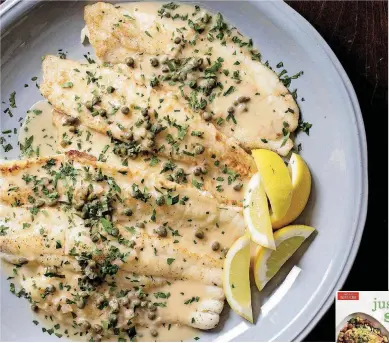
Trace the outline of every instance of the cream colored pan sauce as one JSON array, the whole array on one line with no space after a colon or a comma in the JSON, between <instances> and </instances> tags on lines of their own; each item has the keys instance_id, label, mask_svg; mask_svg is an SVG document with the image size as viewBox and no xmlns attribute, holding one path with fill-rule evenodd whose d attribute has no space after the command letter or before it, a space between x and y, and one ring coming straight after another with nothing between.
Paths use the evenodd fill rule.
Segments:
<instances>
[{"instance_id":1,"label":"cream colored pan sauce","mask_svg":"<svg viewBox=\"0 0 389 343\"><path fill-rule=\"evenodd\" d=\"M225 47L221 48L219 42L211 43L207 40L197 40L195 48L202 52L213 50L214 55L220 56L224 58L223 68L233 71L239 71L243 81L233 84L230 77L222 76L222 82L227 90L229 86L233 86L235 90L232 95L216 97L211 109L216 113L225 113L237 97L251 95L250 103L237 105L235 115L238 121L245 122L244 129L238 129L234 132L234 126L227 121L223 131L229 131L242 142L248 142L259 135L271 139L279 139L274 133L274 127L278 128L283 123L275 117L270 115L269 106L277 105L277 100L271 97L255 96L258 91L256 84L265 85L261 90L263 94L269 80L273 83L272 78L260 80L255 80L255 74L246 73L246 70L252 71L251 67L254 63L248 55L242 52L237 58L233 57L234 50L229 51ZM190 315L193 306L184 304L185 300L193 296L202 296L202 288L195 283L181 281L164 286L157 291L169 292L173 295L168 300L168 306L160 312L161 317L160 324L166 317L171 322L158 327L158 337L151 337L149 328L139 327L137 341L177 341L191 339L200 335L199 331L189 327L173 324L181 317ZM53 107L46 101L40 101L31 108L20 132L19 141L22 145L29 137L34 136L32 144L35 152L39 151L40 156L52 155L63 149L58 144L64 131L58 131L53 123ZM156 28L155 17L162 4L155 3L128 3L119 5L126 9L131 16L135 18L141 29L159 37L158 46L151 47L159 51L168 51L175 48L170 36L162 35ZM110 137L84 128L81 135L77 136L65 150L74 149L87 152L97 157L103 153L105 161L113 165L121 166L121 160L111 152ZM214 230L206 233L208 238L198 243L198 249L209 253L212 242L217 241L223 246L228 247L232 242L231 237L227 237L220 231ZM139 56L135 56L140 67L133 70L134 78L141 82L155 74L155 69L149 63L150 55ZM15 281L29 290L34 290L21 276L31 276L36 274L40 267L32 263L19 268ZM159 19L170 32L187 25L187 21ZM174 13L186 14L195 12L195 8L187 5L181 5ZM194 49L183 49L183 56L190 57ZM194 243L192 239L182 241L183 248ZM140 163L134 162L133 167L145 168L145 164L142 160ZM186 37L188 41L194 34L191 30ZM88 320L88 311L82 311L82 315ZM46 224L50 223L51 217L45 217ZM264 112L261 116L252 115L256 112ZM62 297L64 291L58 291L58 297ZM150 327L156 324L150 321ZM72 279L71 274L65 277ZM70 338L74 338L70 332ZM77 340L82 338L76 336Z\"/></svg>"}]
</instances>

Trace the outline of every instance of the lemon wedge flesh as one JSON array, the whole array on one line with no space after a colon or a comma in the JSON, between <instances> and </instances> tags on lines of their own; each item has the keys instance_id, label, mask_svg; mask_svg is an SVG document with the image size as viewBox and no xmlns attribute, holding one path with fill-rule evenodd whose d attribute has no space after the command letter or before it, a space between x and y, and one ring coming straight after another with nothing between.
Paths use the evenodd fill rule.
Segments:
<instances>
[{"instance_id":1,"label":"lemon wedge flesh","mask_svg":"<svg viewBox=\"0 0 389 343\"><path fill-rule=\"evenodd\" d=\"M253 156L264 187L265 192L270 202L273 220L279 220L285 216L291 204L292 194L292 181L287 167L282 159L277 153L263 149L257 149L252 151Z\"/></svg>"},{"instance_id":2,"label":"lemon wedge flesh","mask_svg":"<svg viewBox=\"0 0 389 343\"><path fill-rule=\"evenodd\" d=\"M253 322L251 302L251 297L249 273L250 263L250 237L246 234L238 239L231 247L228 252L224 262L223 277L223 286L227 301L234 312L241 316L252 323Z\"/></svg>"},{"instance_id":3,"label":"lemon wedge flesh","mask_svg":"<svg viewBox=\"0 0 389 343\"><path fill-rule=\"evenodd\" d=\"M297 154L293 153L289 162L288 168L291 175L293 188L291 204L286 214L283 218L277 220L272 217L272 224L273 228L277 229L289 224L295 220L301 213L304 209L307 203L310 194L311 188L311 174L307 165L301 156Z\"/></svg>"},{"instance_id":4,"label":"lemon wedge flesh","mask_svg":"<svg viewBox=\"0 0 389 343\"><path fill-rule=\"evenodd\" d=\"M254 261L254 275L257 288L261 291L267 283L279 270L286 261L291 257L304 241L308 237L316 230L312 227L303 225L290 225L279 230L274 233L274 238L276 246L276 250L271 250L261 246L257 247L256 255Z\"/></svg>"},{"instance_id":5,"label":"lemon wedge flesh","mask_svg":"<svg viewBox=\"0 0 389 343\"><path fill-rule=\"evenodd\" d=\"M247 187L243 202L244 208L244 217L246 225L252 241L259 245L261 245L274 250L275 246L273 235L273 231L270 216L267 199L260 175L257 172L251 179Z\"/></svg>"}]
</instances>

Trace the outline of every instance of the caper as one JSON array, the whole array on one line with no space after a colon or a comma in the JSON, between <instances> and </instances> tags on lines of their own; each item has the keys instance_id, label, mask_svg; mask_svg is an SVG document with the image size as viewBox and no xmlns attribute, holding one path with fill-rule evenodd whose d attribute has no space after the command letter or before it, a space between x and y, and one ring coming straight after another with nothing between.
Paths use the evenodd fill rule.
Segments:
<instances>
[{"instance_id":1,"label":"caper","mask_svg":"<svg viewBox=\"0 0 389 343\"><path fill-rule=\"evenodd\" d=\"M161 237L166 237L167 235L167 231L166 227L165 227L161 225L161 226L158 227L154 230L157 235Z\"/></svg>"},{"instance_id":2,"label":"caper","mask_svg":"<svg viewBox=\"0 0 389 343\"><path fill-rule=\"evenodd\" d=\"M80 323L81 328L86 331L90 329L91 327L91 326L90 322L86 320L82 320Z\"/></svg>"},{"instance_id":3,"label":"caper","mask_svg":"<svg viewBox=\"0 0 389 343\"><path fill-rule=\"evenodd\" d=\"M85 203L84 201L80 199L79 201L73 204L74 208L77 210L81 210L83 207Z\"/></svg>"},{"instance_id":4,"label":"caper","mask_svg":"<svg viewBox=\"0 0 389 343\"><path fill-rule=\"evenodd\" d=\"M131 303L134 308L139 306L141 302L139 301L141 300L135 299L131 302Z\"/></svg>"},{"instance_id":5,"label":"caper","mask_svg":"<svg viewBox=\"0 0 389 343\"><path fill-rule=\"evenodd\" d=\"M237 99L238 103L243 103L247 102L251 100L251 98L246 96L241 96Z\"/></svg>"},{"instance_id":6,"label":"caper","mask_svg":"<svg viewBox=\"0 0 389 343\"><path fill-rule=\"evenodd\" d=\"M118 229L117 228L113 228L111 231L111 235L115 237L117 237L119 233Z\"/></svg>"},{"instance_id":7,"label":"caper","mask_svg":"<svg viewBox=\"0 0 389 343\"><path fill-rule=\"evenodd\" d=\"M215 251L219 250L220 246L220 243L218 241L214 241L212 244L212 246L211 246L213 251Z\"/></svg>"},{"instance_id":8,"label":"caper","mask_svg":"<svg viewBox=\"0 0 389 343\"><path fill-rule=\"evenodd\" d=\"M56 205L58 203L58 199L51 199L47 201L47 205L51 207Z\"/></svg>"},{"instance_id":9,"label":"caper","mask_svg":"<svg viewBox=\"0 0 389 343\"><path fill-rule=\"evenodd\" d=\"M196 176L200 176L202 172L202 171L201 167L195 167L193 170L193 174Z\"/></svg>"},{"instance_id":10,"label":"caper","mask_svg":"<svg viewBox=\"0 0 389 343\"><path fill-rule=\"evenodd\" d=\"M158 335L158 333L156 329L152 329L151 328L150 333L152 337L157 337Z\"/></svg>"},{"instance_id":11,"label":"caper","mask_svg":"<svg viewBox=\"0 0 389 343\"><path fill-rule=\"evenodd\" d=\"M114 298L109 301L109 306L110 308L112 313L116 313L119 312L119 303L117 299L115 298Z\"/></svg>"},{"instance_id":12,"label":"caper","mask_svg":"<svg viewBox=\"0 0 389 343\"><path fill-rule=\"evenodd\" d=\"M195 154L199 155L203 153L205 149L203 145L202 145L199 144L195 146L194 150Z\"/></svg>"},{"instance_id":13,"label":"caper","mask_svg":"<svg viewBox=\"0 0 389 343\"><path fill-rule=\"evenodd\" d=\"M108 320L111 325L112 326L116 326L118 319L117 315L113 313L110 313L108 316Z\"/></svg>"},{"instance_id":14,"label":"caper","mask_svg":"<svg viewBox=\"0 0 389 343\"><path fill-rule=\"evenodd\" d=\"M130 67L134 67L135 63L135 60L131 57L127 57L125 60L126 65Z\"/></svg>"},{"instance_id":15,"label":"caper","mask_svg":"<svg viewBox=\"0 0 389 343\"><path fill-rule=\"evenodd\" d=\"M180 44L181 42L181 38L178 36L174 38L174 43L176 44Z\"/></svg>"},{"instance_id":16,"label":"caper","mask_svg":"<svg viewBox=\"0 0 389 343\"><path fill-rule=\"evenodd\" d=\"M137 222L136 225L136 227L141 228L145 228L145 224L142 222Z\"/></svg>"},{"instance_id":17,"label":"caper","mask_svg":"<svg viewBox=\"0 0 389 343\"><path fill-rule=\"evenodd\" d=\"M233 108L232 106L227 109L228 114L233 114L235 111L234 106Z\"/></svg>"},{"instance_id":18,"label":"caper","mask_svg":"<svg viewBox=\"0 0 389 343\"><path fill-rule=\"evenodd\" d=\"M157 310L157 308L151 301L148 305L148 309L151 311L153 311L153 312Z\"/></svg>"},{"instance_id":19,"label":"caper","mask_svg":"<svg viewBox=\"0 0 389 343\"><path fill-rule=\"evenodd\" d=\"M148 319L153 320L156 318L156 313L154 312L148 312Z\"/></svg>"},{"instance_id":20,"label":"caper","mask_svg":"<svg viewBox=\"0 0 389 343\"><path fill-rule=\"evenodd\" d=\"M206 121L210 121L212 119L213 115L211 112L204 112L203 115L203 119Z\"/></svg>"},{"instance_id":21,"label":"caper","mask_svg":"<svg viewBox=\"0 0 389 343\"><path fill-rule=\"evenodd\" d=\"M63 123L64 126L69 125L73 125L77 123L78 119L74 117L70 116L67 116Z\"/></svg>"},{"instance_id":22,"label":"caper","mask_svg":"<svg viewBox=\"0 0 389 343\"><path fill-rule=\"evenodd\" d=\"M164 196L161 196L156 199L156 204L159 206L161 206L165 204L165 200Z\"/></svg>"},{"instance_id":23,"label":"caper","mask_svg":"<svg viewBox=\"0 0 389 343\"><path fill-rule=\"evenodd\" d=\"M102 326L98 324L94 324L92 327L92 331L96 333L99 333L103 331L103 327Z\"/></svg>"},{"instance_id":24,"label":"caper","mask_svg":"<svg viewBox=\"0 0 389 343\"><path fill-rule=\"evenodd\" d=\"M204 233L201 229L197 229L195 232L195 237L200 238L198 239L203 239L204 237Z\"/></svg>"},{"instance_id":25,"label":"caper","mask_svg":"<svg viewBox=\"0 0 389 343\"><path fill-rule=\"evenodd\" d=\"M234 190L236 191L240 191L242 189L243 185L244 184L238 183L240 184L235 184L233 187Z\"/></svg>"},{"instance_id":26,"label":"caper","mask_svg":"<svg viewBox=\"0 0 389 343\"><path fill-rule=\"evenodd\" d=\"M132 210L128 208L128 210L127 208L124 212L123 211L124 215L128 216L132 216L133 215L133 211Z\"/></svg>"},{"instance_id":27,"label":"caper","mask_svg":"<svg viewBox=\"0 0 389 343\"><path fill-rule=\"evenodd\" d=\"M121 147L119 151L119 152L121 156L125 156L127 152L127 149L125 147Z\"/></svg>"},{"instance_id":28,"label":"caper","mask_svg":"<svg viewBox=\"0 0 389 343\"><path fill-rule=\"evenodd\" d=\"M92 105L94 105L98 104L101 100L99 96L93 96L92 101Z\"/></svg>"},{"instance_id":29,"label":"caper","mask_svg":"<svg viewBox=\"0 0 389 343\"><path fill-rule=\"evenodd\" d=\"M171 13L169 12L165 12L164 15L164 17L169 18L171 17Z\"/></svg>"},{"instance_id":30,"label":"caper","mask_svg":"<svg viewBox=\"0 0 389 343\"><path fill-rule=\"evenodd\" d=\"M106 110L101 108L101 109L98 110L100 116L105 117L107 116L107 111Z\"/></svg>"},{"instance_id":31,"label":"caper","mask_svg":"<svg viewBox=\"0 0 389 343\"><path fill-rule=\"evenodd\" d=\"M77 128L74 126L69 126L69 132L73 133L77 133Z\"/></svg>"},{"instance_id":32,"label":"caper","mask_svg":"<svg viewBox=\"0 0 389 343\"><path fill-rule=\"evenodd\" d=\"M61 140L60 145L62 145L60 146L64 148L67 147L70 143L69 142L65 140Z\"/></svg>"},{"instance_id":33,"label":"caper","mask_svg":"<svg viewBox=\"0 0 389 343\"><path fill-rule=\"evenodd\" d=\"M107 92L109 93L113 93L115 90L116 89L112 86L108 86L107 88Z\"/></svg>"},{"instance_id":34,"label":"caper","mask_svg":"<svg viewBox=\"0 0 389 343\"><path fill-rule=\"evenodd\" d=\"M121 112L126 115L129 114L130 110L128 106L124 106L122 107L121 108Z\"/></svg>"},{"instance_id":35,"label":"caper","mask_svg":"<svg viewBox=\"0 0 389 343\"><path fill-rule=\"evenodd\" d=\"M46 290L46 292L50 293L54 293L56 291L56 287L54 285L51 285L47 286L45 290Z\"/></svg>"},{"instance_id":36,"label":"caper","mask_svg":"<svg viewBox=\"0 0 389 343\"><path fill-rule=\"evenodd\" d=\"M45 201L42 199L38 199L35 204L35 206L39 208L40 207L44 206L45 205Z\"/></svg>"},{"instance_id":37,"label":"caper","mask_svg":"<svg viewBox=\"0 0 389 343\"><path fill-rule=\"evenodd\" d=\"M143 301L140 303L140 307L142 308L146 308L148 305L149 301Z\"/></svg>"},{"instance_id":38,"label":"caper","mask_svg":"<svg viewBox=\"0 0 389 343\"><path fill-rule=\"evenodd\" d=\"M207 84L207 88L211 88L210 89L214 88L216 84L216 80L214 78L210 78L209 80L208 78Z\"/></svg>"},{"instance_id":39,"label":"caper","mask_svg":"<svg viewBox=\"0 0 389 343\"><path fill-rule=\"evenodd\" d=\"M150 62L153 67L157 67L159 64L159 63L158 59L154 57L155 58L151 58L150 61Z\"/></svg>"},{"instance_id":40,"label":"caper","mask_svg":"<svg viewBox=\"0 0 389 343\"><path fill-rule=\"evenodd\" d=\"M92 101L87 101L85 104L86 108L90 111L94 110L93 109L93 106Z\"/></svg>"},{"instance_id":41,"label":"caper","mask_svg":"<svg viewBox=\"0 0 389 343\"><path fill-rule=\"evenodd\" d=\"M141 111L142 116L144 117L148 116L148 108L142 108Z\"/></svg>"},{"instance_id":42,"label":"caper","mask_svg":"<svg viewBox=\"0 0 389 343\"><path fill-rule=\"evenodd\" d=\"M120 299L120 305L123 306L127 306L129 303L129 299L126 297L124 297Z\"/></svg>"},{"instance_id":43,"label":"caper","mask_svg":"<svg viewBox=\"0 0 389 343\"><path fill-rule=\"evenodd\" d=\"M38 306L35 304L31 304L31 310L33 311L37 311L38 310Z\"/></svg>"}]
</instances>

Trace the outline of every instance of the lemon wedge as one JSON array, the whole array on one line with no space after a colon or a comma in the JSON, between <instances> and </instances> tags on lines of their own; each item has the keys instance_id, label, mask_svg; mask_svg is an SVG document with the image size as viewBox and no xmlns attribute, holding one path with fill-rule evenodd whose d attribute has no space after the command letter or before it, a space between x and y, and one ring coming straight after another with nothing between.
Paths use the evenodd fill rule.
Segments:
<instances>
[{"instance_id":1,"label":"lemon wedge","mask_svg":"<svg viewBox=\"0 0 389 343\"><path fill-rule=\"evenodd\" d=\"M267 199L260 175L257 172L251 179L247 187L243 202L244 208L244 217L246 225L252 241L258 244L274 250L275 246L271 221L269 211Z\"/></svg>"},{"instance_id":2,"label":"lemon wedge","mask_svg":"<svg viewBox=\"0 0 389 343\"><path fill-rule=\"evenodd\" d=\"M291 204L285 216L277 220L272 217L272 224L273 228L277 229L289 224L295 220L301 213L304 209L307 203L310 194L311 188L311 175L308 166L300 155L293 153L289 162L288 168L291 175L293 188Z\"/></svg>"},{"instance_id":3,"label":"lemon wedge","mask_svg":"<svg viewBox=\"0 0 389 343\"><path fill-rule=\"evenodd\" d=\"M234 312L251 322L253 322L251 302L251 297L249 273L250 263L250 237L246 234L234 242L228 252L224 262L223 277L223 286L227 301Z\"/></svg>"},{"instance_id":4,"label":"lemon wedge","mask_svg":"<svg viewBox=\"0 0 389 343\"><path fill-rule=\"evenodd\" d=\"M272 250L259 246L257 249L254 261L254 275L257 288L261 291L270 279L278 272L281 267L294 253L298 249L305 239L311 235L315 230L313 227L301 225L290 225L292 226L287 226L275 232L274 237L276 246L276 250Z\"/></svg>"},{"instance_id":5,"label":"lemon wedge","mask_svg":"<svg viewBox=\"0 0 389 343\"><path fill-rule=\"evenodd\" d=\"M291 178L287 167L281 157L274 152L263 149L258 149L251 151L259 172L264 188L266 194L270 202L273 220L279 220L285 216L290 206L292 197L292 190L293 190Z\"/></svg>"}]
</instances>

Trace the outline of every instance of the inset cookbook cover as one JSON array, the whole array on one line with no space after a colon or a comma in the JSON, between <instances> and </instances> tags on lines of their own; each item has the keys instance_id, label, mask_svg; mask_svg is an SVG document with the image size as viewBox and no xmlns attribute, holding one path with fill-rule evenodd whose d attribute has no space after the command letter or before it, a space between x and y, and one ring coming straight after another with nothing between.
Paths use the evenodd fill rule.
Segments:
<instances>
[{"instance_id":1,"label":"inset cookbook cover","mask_svg":"<svg viewBox=\"0 0 389 343\"><path fill-rule=\"evenodd\" d=\"M389 291L343 291L337 292L336 305L336 341L340 343L387 343L389 336Z\"/></svg>"}]
</instances>

